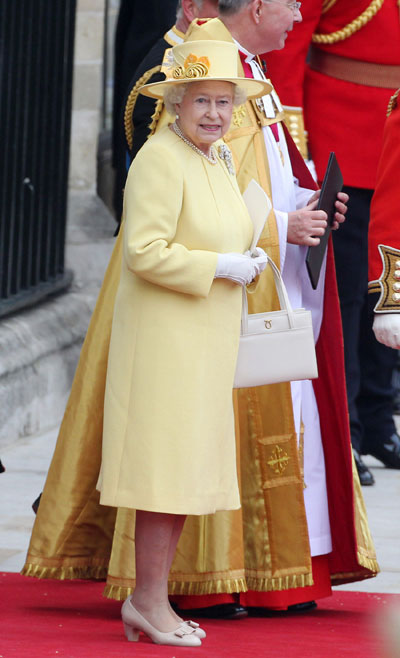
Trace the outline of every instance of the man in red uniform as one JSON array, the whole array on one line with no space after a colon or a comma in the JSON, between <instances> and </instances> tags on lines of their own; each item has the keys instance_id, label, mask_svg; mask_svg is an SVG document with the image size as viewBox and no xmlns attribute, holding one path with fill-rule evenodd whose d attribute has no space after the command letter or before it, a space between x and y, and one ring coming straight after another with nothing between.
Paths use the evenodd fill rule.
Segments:
<instances>
[{"instance_id":1,"label":"man in red uniform","mask_svg":"<svg viewBox=\"0 0 400 658\"><path fill-rule=\"evenodd\" d=\"M389 347L395 349L400 349L400 232L399 228L400 216L400 189L398 181L400 169L400 114L399 89L391 99L388 110L388 117L385 127L383 148L378 168L376 187L371 206L371 218L369 230L369 291L376 303L374 308L375 314L373 329L377 340Z\"/></svg>"},{"instance_id":2,"label":"man in red uniform","mask_svg":"<svg viewBox=\"0 0 400 658\"><path fill-rule=\"evenodd\" d=\"M373 305L367 294L368 270L368 227L370 203L375 185L376 167L379 158L386 106L390 96L400 84L400 0L307 0L302 7L303 22L288 37L284 51L267 53L268 72L285 106L288 124L305 157L307 153L305 141L301 139L302 111L304 107L304 122L309 138L310 153L316 168L318 179L322 181L330 150L334 149L344 176L345 190L350 196L348 219L342 230L333 237L345 344L346 376L353 448L361 483L374 484L373 476L360 457L361 453L374 455L388 467L400 469L400 439L396 431L392 415L392 374L397 358L396 353L377 342L372 331Z\"/></svg>"}]
</instances>

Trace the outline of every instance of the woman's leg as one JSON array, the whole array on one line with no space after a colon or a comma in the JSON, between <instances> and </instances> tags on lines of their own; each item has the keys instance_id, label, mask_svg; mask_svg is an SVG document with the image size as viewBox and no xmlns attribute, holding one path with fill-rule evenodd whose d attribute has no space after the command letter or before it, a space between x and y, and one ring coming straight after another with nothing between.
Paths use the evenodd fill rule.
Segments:
<instances>
[{"instance_id":1,"label":"woman's leg","mask_svg":"<svg viewBox=\"0 0 400 658\"><path fill-rule=\"evenodd\" d=\"M177 515L150 512L138 510L136 514L135 548L136 556L136 587L131 599L133 605L155 628L163 632L167 632L177 629L177 620L170 608L168 600L168 576L170 567L185 517Z\"/></svg>"},{"instance_id":2,"label":"woman's leg","mask_svg":"<svg viewBox=\"0 0 400 658\"><path fill-rule=\"evenodd\" d=\"M174 525L172 531L170 544L168 554L168 573L170 571L175 554L178 541L182 532L184 524L186 519L186 515L176 515Z\"/></svg>"},{"instance_id":3,"label":"woman's leg","mask_svg":"<svg viewBox=\"0 0 400 658\"><path fill-rule=\"evenodd\" d=\"M173 527L169 549L168 554L168 572L169 574L175 554L178 541L182 531L186 516L180 515L175 517L175 522ZM179 621L183 621L181 617L175 613L170 605L170 610L175 619Z\"/></svg>"}]
</instances>

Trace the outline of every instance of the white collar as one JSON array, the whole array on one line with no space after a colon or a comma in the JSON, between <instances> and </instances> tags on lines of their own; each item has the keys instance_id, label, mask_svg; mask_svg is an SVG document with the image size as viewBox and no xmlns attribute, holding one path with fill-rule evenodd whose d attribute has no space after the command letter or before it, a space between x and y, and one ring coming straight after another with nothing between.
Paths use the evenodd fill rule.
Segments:
<instances>
[{"instance_id":1,"label":"white collar","mask_svg":"<svg viewBox=\"0 0 400 658\"><path fill-rule=\"evenodd\" d=\"M242 53L246 55L245 61L246 63L250 63L255 57L255 55L253 54L241 45L238 41L234 39L234 42L238 48L238 50Z\"/></svg>"}]
</instances>

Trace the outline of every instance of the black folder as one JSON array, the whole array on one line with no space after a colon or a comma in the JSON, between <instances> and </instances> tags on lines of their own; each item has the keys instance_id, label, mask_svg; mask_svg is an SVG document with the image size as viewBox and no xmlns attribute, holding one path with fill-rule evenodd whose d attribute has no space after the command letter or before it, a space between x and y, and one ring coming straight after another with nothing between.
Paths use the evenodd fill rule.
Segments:
<instances>
[{"instance_id":1,"label":"black folder","mask_svg":"<svg viewBox=\"0 0 400 658\"><path fill-rule=\"evenodd\" d=\"M334 220L335 208L335 202L337 198L337 194L342 190L343 184L343 177L334 152L331 152L329 158L325 174L322 185L317 209L325 211L328 216L327 227L324 234L320 239L319 245L309 247L307 251L306 260L307 269L313 290L317 288L321 268L328 242Z\"/></svg>"}]
</instances>

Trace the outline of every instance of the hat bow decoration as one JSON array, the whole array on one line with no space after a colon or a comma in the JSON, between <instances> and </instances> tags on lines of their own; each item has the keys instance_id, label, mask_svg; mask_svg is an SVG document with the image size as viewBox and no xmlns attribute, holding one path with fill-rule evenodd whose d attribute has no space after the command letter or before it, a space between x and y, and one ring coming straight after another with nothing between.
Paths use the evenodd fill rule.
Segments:
<instances>
[{"instance_id":1,"label":"hat bow decoration","mask_svg":"<svg viewBox=\"0 0 400 658\"><path fill-rule=\"evenodd\" d=\"M205 77L209 74L210 64L208 57L204 56L197 57L194 53L190 53L186 59L183 66L178 66L173 70L172 77L175 79L183 79L181 78L192 79Z\"/></svg>"}]
</instances>

